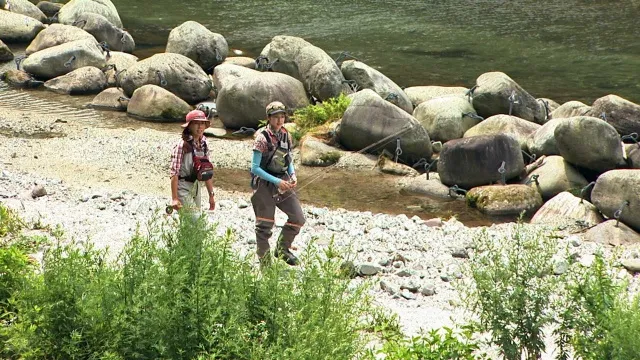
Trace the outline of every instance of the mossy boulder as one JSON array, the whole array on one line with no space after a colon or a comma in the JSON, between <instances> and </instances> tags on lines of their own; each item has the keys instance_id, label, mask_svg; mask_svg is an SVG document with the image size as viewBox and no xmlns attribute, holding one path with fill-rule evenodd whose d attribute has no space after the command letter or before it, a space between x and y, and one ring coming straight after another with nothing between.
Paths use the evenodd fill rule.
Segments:
<instances>
[{"instance_id":1,"label":"mossy boulder","mask_svg":"<svg viewBox=\"0 0 640 360\"><path fill-rule=\"evenodd\" d=\"M466 199L468 206L476 208L487 215L496 216L517 216L523 212L528 213L532 213L539 209L543 203L542 198L536 189L526 185L492 185L473 188L466 195Z\"/></svg>"}]
</instances>

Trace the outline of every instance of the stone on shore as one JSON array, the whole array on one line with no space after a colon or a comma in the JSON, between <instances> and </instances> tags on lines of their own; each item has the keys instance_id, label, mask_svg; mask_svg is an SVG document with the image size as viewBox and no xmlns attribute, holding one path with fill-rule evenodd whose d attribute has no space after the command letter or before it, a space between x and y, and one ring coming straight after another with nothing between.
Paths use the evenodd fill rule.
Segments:
<instances>
[{"instance_id":1,"label":"stone on shore","mask_svg":"<svg viewBox=\"0 0 640 360\"><path fill-rule=\"evenodd\" d=\"M91 66L87 66L75 70L67 74L48 80L44 85L47 89L58 93L72 95L79 95L96 94L107 88L107 82L105 74L100 69Z\"/></svg>"},{"instance_id":2,"label":"stone on shore","mask_svg":"<svg viewBox=\"0 0 640 360\"><path fill-rule=\"evenodd\" d=\"M165 89L155 85L149 84L141 87L135 90L129 102L127 109L128 114L147 120L160 121L158 122L177 121L183 122L186 115L192 108L189 104L172 93Z\"/></svg>"},{"instance_id":3,"label":"stone on shore","mask_svg":"<svg viewBox=\"0 0 640 360\"><path fill-rule=\"evenodd\" d=\"M193 21L186 21L170 31L165 51L169 53L177 53L186 56L198 64L207 72L211 72L211 69L225 60L228 54L229 50L227 42L223 35L211 31L200 23Z\"/></svg>"}]
</instances>

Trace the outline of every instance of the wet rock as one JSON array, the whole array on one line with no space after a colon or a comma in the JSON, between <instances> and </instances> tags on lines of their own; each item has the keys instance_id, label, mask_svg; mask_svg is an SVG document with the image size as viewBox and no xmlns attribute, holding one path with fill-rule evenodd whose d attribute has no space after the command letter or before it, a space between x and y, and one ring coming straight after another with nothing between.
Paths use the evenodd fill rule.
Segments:
<instances>
[{"instance_id":1,"label":"wet rock","mask_svg":"<svg viewBox=\"0 0 640 360\"><path fill-rule=\"evenodd\" d=\"M485 118L500 114L507 114L540 124L543 124L546 120L546 112L543 106L538 101L507 75L501 72L490 72L481 75L476 81L477 87L473 93L473 106L476 110L478 114ZM511 115L509 112L510 105L512 109ZM511 97L513 102L508 99Z\"/></svg>"},{"instance_id":2,"label":"wet rock","mask_svg":"<svg viewBox=\"0 0 640 360\"><path fill-rule=\"evenodd\" d=\"M453 198L449 196L449 187L441 183L437 173L430 173L427 180L426 175L422 175L411 177L404 177L399 180L400 193L404 195L421 196L425 196L435 200L447 201L454 200Z\"/></svg>"},{"instance_id":3,"label":"wet rock","mask_svg":"<svg viewBox=\"0 0 640 360\"><path fill-rule=\"evenodd\" d=\"M194 21L188 21L171 30L169 35L166 48L166 52L171 53L177 53L188 57L202 67L205 71L210 72L213 67L223 62L227 57L229 50L227 42L223 35L211 31L199 23Z\"/></svg>"},{"instance_id":4,"label":"wet rock","mask_svg":"<svg viewBox=\"0 0 640 360\"><path fill-rule=\"evenodd\" d=\"M397 84L377 70L357 60L348 60L341 63L341 70L343 75L346 80L355 81L359 89L370 89L376 92L382 98L392 103L410 114L413 112L413 106L411 100Z\"/></svg>"},{"instance_id":5,"label":"wet rock","mask_svg":"<svg viewBox=\"0 0 640 360\"><path fill-rule=\"evenodd\" d=\"M539 191L543 199L547 200L552 198L558 194L568 190L573 193L577 193L589 183L582 174L560 156L548 156L543 160L543 164L538 168L532 171L522 182L524 184L529 183ZM535 181L531 180L536 177Z\"/></svg>"},{"instance_id":6,"label":"wet rock","mask_svg":"<svg viewBox=\"0 0 640 360\"><path fill-rule=\"evenodd\" d=\"M311 95L322 101L333 97L337 97L347 87L342 83L345 79L340 69L333 59L323 50L298 37L288 36L275 36L269 44L265 47L261 53L262 56L266 56L273 65L271 69L276 72L280 72L288 75L300 80Z\"/></svg>"},{"instance_id":7,"label":"wet rock","mask_svg":"<svg viewBox=\"0 0 640 360\"><path fill-rule=\"evenodd\" d=\"M547 156L552 155L558 155L559 151L556 144L555 130L559 124L571 121L568 119L563 118L559 119L553 119L549 121L536 130L527 140L527 146L531 154L539 157L545 155Z\"/></svg>"},{"instance_id":8,"label":"wet rock","mask_svg":"<svg viewBox=\"0 0 640 360\"><path fill-rule=\"evenodd\" d=\"M28 16L7 11L0 10L0 40L6 42L29 42L33 40L38 33L44 29L44 25L39 21Z\"/></svg>"},{"instance_id":9,"label":"wet rock","mask_svg":"<svg viewBox=\"0 0 640 360\"><path fill-rule=\"evenodd\" d=\"M390 139L382 149L382 144L371 150L381 151L385 150L389 154L395 154L397 143L394 139L399 139L402 152L398 159L407 164L413 164L422 158L430 159L432 152L429 136L424 128L410 115L396 106L384 100L372 90L366 89L354 94L351 102L343 116L339 134L339 141L344 147L350 150L359 151L377 142Z\"/></svg>"},{"instance_id":10,"label":"wet rock","mask_svg":"<svg viewBox=\"0 0 640 360\"><path fill-rule=\"evenodd\" d=\"M516 216L523 212L532 213L539 209L543 203L542 198L536 189L526 185L494 185L488 186L475 187L468 192L466 196L467 204L472 207L478 208L482 212L488 215L497 216Z\"/></svg>"},{"instance_id":11,"label":"wet rock","mask_svg":"<svg viewBox=\"0 0 640 360\"><path fill-rule=\"evenodd\" d=\"M623 223L612 219L599 224L591 228L584 234L583 239L587 241L606 244L616 246L634 244L640 243L640 234L630 228Z\"/></svg>"},{"instance_id":12,"label":"wet rock","mask_svg":"<svg viewBox=\"0 0 640 360\"><path fill-rule=\"evenodd\" d=\"M90 105L94 108L101 109L113 110L118 111L126 111L129 103L129 98L126 97L121 89L113 88L108 88L97 95L92 101Z\"/></svg>"},{"instance_id":13,"label":"wet rock","mask_svg":"<svg viewBox=\"0 0 640 360\"><path fill-rule=\"evenodd\" d=\"M303 165L310 166L328 166L337 163L344 152L340 150L325 144L325 143L318 139L311 136L305 136L301 143L302 143L300 152L301 162Z\"/></svg>"},{"instance_id":14,"label":"wet rock","mask_svg":"<svg viewBox=\"0 0 640 360\"><path fill-rule=\"evenodd\" d=\"M500 167L505 169L504 176L507 181L520 175L524 168L524 161L520 146L516 139L508 135L484 135L448 141L444 146L438 161L438 172L441 182L448 186L458 185L459 187L467 189L496 182L502 179L502 175L499 171Z\"/></svg>"},{"instance_id":15,"label":"wet rock","mask_svg":"<svg viewBox=\"0 0 640 360\"><path fill-rule=\"evenodd\" d=\"M568 192L562 192L545 203L536 213L531 220L531 224L541 224L553 226L560 226L573 225L577 223L583 224L583 227L590 227L598 224L604 221L602 217L595 206L588 201L584 201Z\"/></svg>"},{"instance_id":16,"label":"wet rock","mask_svg":"<svg viewBox=\"0 0 640 360\"><path fill-rule=\"evenodd\" d=\"M105 17L99 14L93 13L84 13L79 15L73 25L78 27L93 35L98 42L107 44L109 49L110 50L131 53L135 48L135 43L131 35L126 31L120 27L116 26Z\"/></svg>"},{"instance_id":17,"label":"wet rock","mask_svg":"<svg viewBox=\"0 0 640 360\"><path fill-rule=\"evenodd\" d=\"M572 164L586 168L601 173L616 168L619 164L624 163L620 138L614 127L600 119L591 117L573 117L567 121L559 123L554 132L557 146L559 153L564 159Z\"/></svg>"},{"instance_id":18,"label":"wet rock","mask_svg":"<svg viewBox=\"0 0 640 360\"><path fill-rule=\"evenodd\" d=\"M103 72L99 69L95 67L87 66L75 70L65 75L63 75L47 81L44 85L47 89L58 93L72 95L78 95L95 94L100 92L107 87L106 77Z\"/></svg>"},{"instance_id":19,"label":"wet rock","mask_svg":"<svg viewBox=\"0 0 640 360\"><path fill-rule=\"evenodd\" d=\"M577 101L570 101L563 104L553 111L551 115L552 119L567 118L578 116L587 116L591 110L591 106L589 106L581 102Z\"/></svg>"},{"instance_id":20,"label":"wet rock","mask_svg":"<svg viewBox=\"0 0 640 360\"><path fill-rule=\"evenodd\" d=\"M620 135L627 135L633 133L640 133L640 105L634 103L616 95L607 95L596 100L593 104L590 112L590 116L597 117L604 117L604 120L615 128Z\"/></svg>"},{"instance_id":21,"label":"wet rock","mask_svg":"<svg viewBox=\"0 0 640 360\"><path fill-rule=\"evenodd\" d=\"M119 28L123 28L123 25L116 8L110 0L71 0L65 4L59 12L58 19L60 23L71 25L79 19L84 14L91 13L100 15L106 18L110 23Z\"/></svg>"},{"instance_id":22,"label":"wet rock","mask_svg":"<svg viewBox=\"0 0 640 360\"><path fill-rule=\"evenodd\" d=\"M2 62L6 62L10 61L14 59L14 55L12 52L6 44L0 40L0 63Z\"/></svg>"},{"instance_id":23,"label":"wet rock","mask_svg":"<svg viewBox=\"0 0 640 360\"><path fill-rule=\"evenodd\" d=\"M609 171L599 176L591 194L591 198L594 204L603 214L609 218L613 218L619 210L619 220L624 223L636 231L640 231L640 199L638 196L638 189L640 189L640 170L626 170L615 170Z\"/></svg>"},{"instance_id":24,"label":"wet rock","mask_svg":"<svg viewBox=\"0 0 640 360\"><path fill-rule=\"evenodd\" d=\"M47 17L37 6L27 0L10 0L10 5L8 9L10 12L24 15L34 19L42 23L46 21Z\"/></svg>"},{"instance_id":25,"label":"wet rock","mask_svg":"<svg viewBox=\"0 0 640 360\"><path fill-rule=\"evenodd\" d=\"M79 28L73 26L61 24L52 24L38 34L29 45L25 51L26 55L30 55L38 51L74 41L81 40L94 40L93 36L87 32Z\"/></svg>"},{"instance_id":26,"label":"wet rock","mask_svg":"<svg viewBox=\"0 0 640 360\"><path fill-rule=\"evenodd\" d=\"M407 95L415 108L416 107L423 102L433 99L450 95L455 95L466 99L466 93L469 89L462 87L456 87L434 86L415 86L405 88L404 91Z\"/></svg>"},{"instance_id":27,"label":"wet rock","mask_svg":"<svg viewBox=\"0 0 640 360\"><path fill-rule=\"evenodd\" d=\"M159 53L138 62L127 69L121 79L121 86L127 96L131 96L135 90L145 85L154 85L159 86L171 92L188 103L193 104L207 99L212 88L212 84L208 75L194 62L190 59L180 54L166 53Z\"/></svg>"},{"instance_id":28,"label":"wet rock","mask_svg":"<svg viewBox=\"0 0 640 360\"><path fill-rule=\"evenodd\" d=\"M419 104L414 110L413 115L427 131L431 140L446 142L450 140L462 138L466 131L467 131L480 123L481 119L476 113L473 107L466 98L459 96L444 96L425 101Z\"/></svg>"},{"instance_id":29,"label":"wet rock","mask_svg":"<svg viewBox=\"0 0 640 360\"><path fill-rule=\"evenodd\" d=\"M42 197L47 195L47 191L43 185L36 185L31 191L31 197L34 198Z\"/></svg>"},{"instance_id":30,"label":"wet rock","mask_svg":"<svg viewBox=\"0 0 640 360\"><path fill-rule=\"evenodd\" d=\"M252 76L242 77L228 84L221 89L217 98L217 105L218 115L226 128L237 129L241 127L258 128L259 122L266 118L265 106L276 98L292 110L307 106L309 102L303 84L295 78L284 74L272 72L265 72ZM253 70L243 69L247 71Z\"/></svg>"},{"instance_id":31,"label":"wet rock","mask_svg":"<svg viewBox=\"0 0 640 360\"><path fill-rule=\"evenodd\" d=\"M537 124L514 116L504 115L496 115L488 118L481 122L464 133L464 138L475 136L486 135L506 134L514 137L518 142L522 150L528 151L527 142L530 136L536 132L541 126Z\"/></svg>"},{"instance_id":32,"label":"wet rock","mask_svg":"<svg viewBox=\"0 0 640 360\"><path fill-rule=\"evenodd\" d=\"M127 109L128 114L145 119L161 121L183 121L187 113L191 110L191 106L184 101L167 90L155 85L145 85L135 90L130 100Z\"/></svg>"},{"instance_id":33,"label":"wet rock","mask_svg":"<svg viewBox=\"0 0 640 360\"><path fill-rule=\"evenodd\" d=\"M88 66L92 66L101 69L106 65L106 60L105 55L95 39L87 39L83 40L78 40L58 45L35 52L25 59L22 63L24 70L40 78L51 79L63 75L80 68Z\"/></svg>"}]
</instances>

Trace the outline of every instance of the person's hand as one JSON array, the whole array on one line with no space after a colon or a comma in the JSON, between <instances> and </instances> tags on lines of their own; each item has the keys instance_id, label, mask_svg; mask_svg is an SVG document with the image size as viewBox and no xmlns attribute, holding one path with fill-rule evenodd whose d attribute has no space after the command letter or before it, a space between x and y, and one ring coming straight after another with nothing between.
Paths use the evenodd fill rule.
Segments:
<instances>
[{"instance_id":1,"label":"person's hand","mask_svg":"<svg viewBox=\"0 0 640 360\"><path fill-rule=\"evenodd\" d=\"M182 207L182 205L179 199L175 198L176 199L172 199L171 206L173 209L178 210Z\"/></svg>"},{"instance_id":2,"label":"person's hand","mask_svg":"<svg viewBox=\"0 0 640 360\"><path fill-rule=\"evenodd\" d=\"M295 174L292 174L290 178L290 184L292 185L291 188L295 188L297 185L297 178Z\"/></svg>"},{"instance_id":3,"label":"person's hand","mask_svg":"<svg viewBox=\"0 0 640 360\"><path fill-rule=\"evenodd\" d=\"M283 180L282 179L278 185L278 190L283 193L291 189L293 185L290 182Z\"/></svg>"},{"instance_id":4,"label":"person's hand","mask_svg":"<svg viewBox=\"0 0 640 360\"><path fill-rule=\"evenodd\" d=\"M216 206L214 195L210 195L209 198L209 210L211 211L215 210L215 204Z\"/></svg>"}]
</instances>

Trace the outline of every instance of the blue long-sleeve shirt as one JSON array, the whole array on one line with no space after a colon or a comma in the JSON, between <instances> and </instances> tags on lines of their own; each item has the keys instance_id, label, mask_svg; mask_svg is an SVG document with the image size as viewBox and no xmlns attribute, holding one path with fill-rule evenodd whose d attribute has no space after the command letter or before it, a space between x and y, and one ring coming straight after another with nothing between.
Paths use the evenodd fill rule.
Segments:
<instances>
[{"instance_id":1,"label":"blue long-sleeve shirt","mask_svg":"<svg viewBox=\"0 0 640 360\"><path fill-rule=\"evenodd\" d=\"M251 172L255 175L262 179L272 183L278 187L282 179L276 177L270 174L260 167L260 165L262 158L262 153L258 150L254 150L253 153L251 168ZM288 166L288 174L291 175L295 172L294 168L293 161L291 161Z\"/></svg>"}]
</instances>

